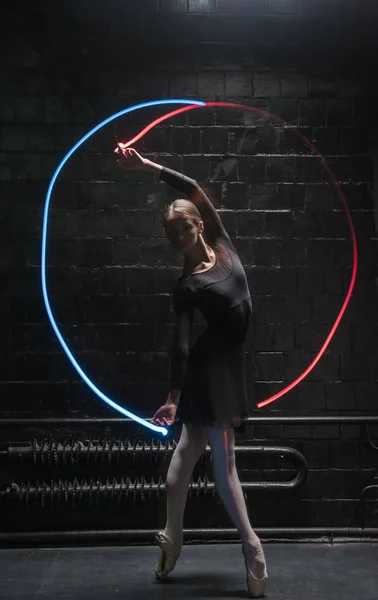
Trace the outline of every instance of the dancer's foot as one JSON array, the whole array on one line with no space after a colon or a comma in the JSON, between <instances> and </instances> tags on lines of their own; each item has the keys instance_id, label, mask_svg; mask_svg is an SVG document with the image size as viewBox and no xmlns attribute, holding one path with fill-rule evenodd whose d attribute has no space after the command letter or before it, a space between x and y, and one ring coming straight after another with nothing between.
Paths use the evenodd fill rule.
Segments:
<instances>
[{"instance_id":1,"label":"dancer's foot","mask_svg":"<svg viewBox=\"0 0 378 600\"><path fill-rule=\"evenodd\" d=\"M256 598L260 597L264 594L266 583L268 577L265 558L263 550L260 541L254 540L243 545L243 551L245 559L246 572L247 576L247 586L249 594L252 598Z\"/></svg>"},{"instance_id":2,"label":"dancer's foot","mask_svg":"<svg viewBox=\"0 0 378 600\"><path fill-rule=\"evenodd\" d=\"M181 545L174 544L171 538L163 530L156 535L155 539L158 545L161 549L161 554L155 569L155 575L157 579L164 580L170 572L174 569L176 562L180 555L181 549Z\"/></svg>"}]
</instances>

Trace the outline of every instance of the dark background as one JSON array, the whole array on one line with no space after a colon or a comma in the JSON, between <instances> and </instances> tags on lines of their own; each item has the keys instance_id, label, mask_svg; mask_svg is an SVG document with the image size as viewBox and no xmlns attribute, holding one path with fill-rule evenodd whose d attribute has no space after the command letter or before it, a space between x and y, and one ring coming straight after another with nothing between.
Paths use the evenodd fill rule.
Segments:
<instances>
[{"instance_id":1,"label":"dark background","mask_svg":"<svg viewBox=\"0 0 378 600\"><path fill-rule=\"evenodd\" d=\"M1 417L75 417L118 416L90 391L71 366L48 323L40 286L40 248L44 200L52 173L71 146L105 117L140 102L171 97L242 103L271 113L301 131L325 157L347 199L357 236L360 264L352 299L326 353L307 378L277 402L258 412L255 404L283 388L303 372L320 349L343 304L352 273L352 239L341 200L320 162L305 144L273 118L238 109L196 109L174 118L148 133L135 147L153 160L183 172L204 186L217 206L246 268L253 302L253 319L248 346L248 392L251 415L376 415L378 386L376 341L378 332L374 168L376 149L377 63L377 3L326 0L85 0L60 3L37 0L33 2L5 2L2 8L0 99L1 295ZM66 164L52 194L47 262L49 294L56 321L80 364L103 392L140 415L148 417L165 401L168 390L169 352L173 331L172 288L182 261L168 246L161 223L164 207L178 195L145 172L126 174L117 168L112 153L117 140L126 141L156 117L177 106L145 108L114 121L85 143ZM378 458L359 425L276 425L248 427L239 437L240 443L289 445L304 453L311 469L306 483L294 492L255 492L247 497L255 527L352 526L358 524L360 490L374 480ZM7 501L5 530L156 526L156 516L164 523L164 499L148 511L142 503L125 512L124 506L89 511L84 507L41 510L40 503L21 511L16 501ZM3 458L2 491L12 482L119 476L163 475L166 464L149 472L150 464L111 470L109 466L56 470L27 463L8 462ZM128 437L131 429L94 429L89 424L80 428L2 427L3 449L11 443L26 445L33 439ZM210 500L189 502L187 527L230 526L222 508ZM271 464L246 456L238 458L241 479L290 479L290 465ZM368 502L366 525L377 526L376 501ZM204 461L200 468L211 477L211 469ZM150 438L145 429L134 433Z\"/></svg>"}]
</instances>

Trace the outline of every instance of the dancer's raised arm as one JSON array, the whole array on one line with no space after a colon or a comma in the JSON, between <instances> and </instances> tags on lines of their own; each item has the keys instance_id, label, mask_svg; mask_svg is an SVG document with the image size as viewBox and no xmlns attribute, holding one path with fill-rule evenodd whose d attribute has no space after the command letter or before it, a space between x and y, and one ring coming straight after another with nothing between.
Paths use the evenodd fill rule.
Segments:
<instances>
[{"instance_id":1,"label":"dancer's raised arm","mask_svg":"<svg viewBox=\"0 0 378 600\"><path fill-rule=\"evenodd\" d=\"M196 181L180 173L151 161L143 157L132 148L123 149L119 147L116 151L119 163L123 168L130 169L146 170L159 176L161 180L187 195L188 197L198 209L204 222L206 233L210 244L220 236L224 238L231 243L229 236L217 211L205 193Z\"/></svg>"}]
</instances>

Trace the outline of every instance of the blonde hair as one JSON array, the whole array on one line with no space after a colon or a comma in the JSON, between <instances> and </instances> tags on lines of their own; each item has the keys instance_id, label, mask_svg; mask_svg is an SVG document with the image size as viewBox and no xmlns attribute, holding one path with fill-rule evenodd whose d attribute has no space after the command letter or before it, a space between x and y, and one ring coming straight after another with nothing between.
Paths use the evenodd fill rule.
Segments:
<instances>
[{"instance_id":1,"label":"blonde hair","mask_svg":"<svg viewBox=\"0 0 378 600\"><path fill-rule=\"evenodd\" d=\"M201 215L194 203L189 200L185 199L178 199L171 203L168 207L164 215L163 220L164 228L166 225L167 219L171 216L173 212L179 213L183 216L192 220L197 226L202 219Z\"/></svg>"}]
</instances>

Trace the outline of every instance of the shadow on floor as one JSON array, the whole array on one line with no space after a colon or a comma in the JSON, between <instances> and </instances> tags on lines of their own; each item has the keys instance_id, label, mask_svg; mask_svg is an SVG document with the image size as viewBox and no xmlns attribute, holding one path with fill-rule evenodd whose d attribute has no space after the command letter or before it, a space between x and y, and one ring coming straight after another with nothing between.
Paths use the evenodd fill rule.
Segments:
<instances>
[{"instance_id":1,"label":"shadow on floor","mask_svg":"<svg viewBox=\"0 0 378 600\"><path fill-rule=\"evenodd\" d=\"M146 546L45 549L0 549L0 600L40 600L49 598L55 600L141 600L145 598L149 600L173 600L189 598L223 599L248 598L246 587L243 555L239 544L185 546L174 571L167 582L157 582L152 574L160 551L156 547ZM329 544L308 544L286 543L265 545L269 576L267 597L277 600L340 600L378 600L378 544L369 543Z\"/></svg>"}]
</instances>

